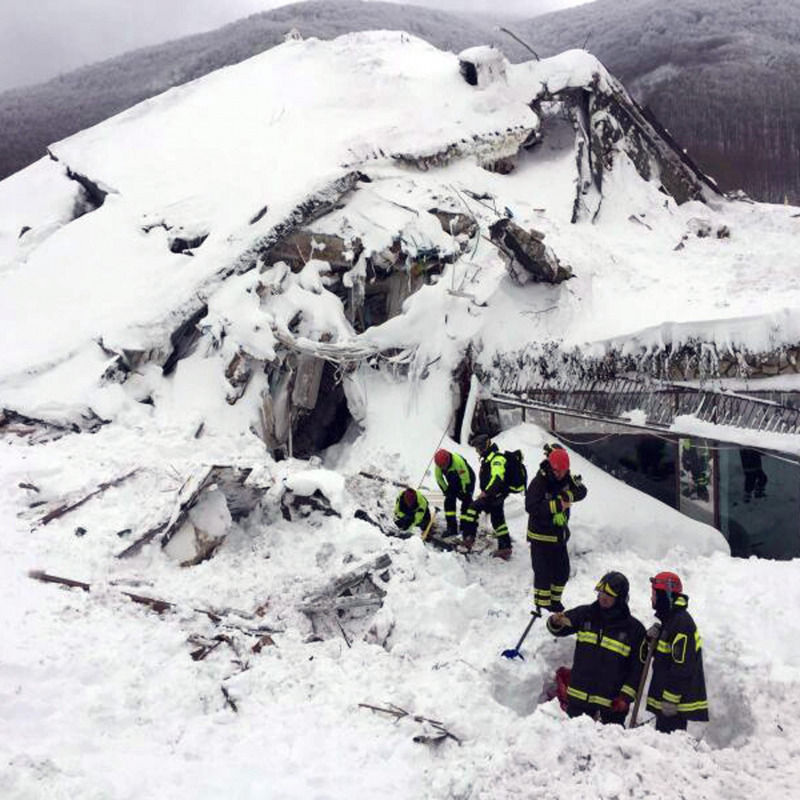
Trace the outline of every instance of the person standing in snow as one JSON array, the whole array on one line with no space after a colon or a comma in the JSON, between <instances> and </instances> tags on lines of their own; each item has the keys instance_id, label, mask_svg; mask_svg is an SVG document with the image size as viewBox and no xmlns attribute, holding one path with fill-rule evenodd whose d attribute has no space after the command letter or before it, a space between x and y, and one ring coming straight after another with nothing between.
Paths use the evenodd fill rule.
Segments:
<instances>
[{"instance_id":1,"label":"person standing in snow","mask_svg":"<svg viewBox=\"0 0 800 800\"><path fill-rule=\"evenodd\" d=\"M591 604L552 614L547 621L547 628L554 636L561 637L575 634L577 639L567 695L567 714L571 717L589 715L605 724L610 723L624 725L630 702L635 699L647 651L644 625L632 615L628 607L629 583L623 573L612 571L604 575L596 585L597 600Z\"/></svg>"},{"instance_id":2,"label":"person standing in snow","mask_svg":"<svg viewBox=\"0 0 800 800\"><path fill-rule=\"evenodd\" d=\"M655 640L652 675L646 705L656 716L656 730L666 733L687 729L687 720L708 721L709 717L702 654L702 640L692 617L688 611L688 597L682 593L683 589L680 577L672 572L660 572L651 579L651 601L658 621L647 632L648 638Z\"/></svg>"},{"instance_id":3,"label":"person standing in snow","mask_svg":"<svg viewBox=\"0 0 800 800\"><path fill-rule=\"evenodd\" d=\"M431 523L431 514L427 498L420 492L408 486L397 496L394 512L394 522L402 531L406 531L415 526L419 528L423 534L426 534Z\"/></svg>"},{"instance_id":4,"label":"person standing in snow","mask_svg":"<svg viewBox=\"0 0 800 800\"><path fill-rule=\"evenodd\" d=\"M463 528L467 512L472 502L475 485L475 474L471 466L462 456L444 449L438 449L434 455L435 469L435 479L444 494L444 508L448 536L456 536L459 532L459 527ZM457 503L461 500L461 516L457 517Z\"/></svg>"},{"instance_id":5,"label":"person standing in snow","mask_svg":"<svg viewBox=\"0 0 800 800\"><path fill-rule=\"evenodd\" d=\"M570 471L569 454L559 445L545 445L547 458L541 462L539 470L527 488L525 507L529 515L527 536L530 546L533 575L533 601L536 611L563 611L564 607L561 600L570 572L570 564L567 545L570 534L568 525L572 503L585 499L587 492L580 476L573 476Z\"/></svg>"},{"instance_id":6,"label":"person standing in snow","mask_svg":"<svg viewBox=\"0 0 800 800\"><path fill-rule=\"evenodd\" d=\"M485 434L478 434L473 438L472 443L481 459L479 474L480 493L477 499L465 512L462 524L462 533L465 545L469 549L474 544L480 513L485 512L490 515L494 536L497 540L497 548L493 556L509 561L512 553L512 544L504 514L504 502L509 493L506 477L506 457L500 453L496 444Z\"/></svg>"}]
</instances>

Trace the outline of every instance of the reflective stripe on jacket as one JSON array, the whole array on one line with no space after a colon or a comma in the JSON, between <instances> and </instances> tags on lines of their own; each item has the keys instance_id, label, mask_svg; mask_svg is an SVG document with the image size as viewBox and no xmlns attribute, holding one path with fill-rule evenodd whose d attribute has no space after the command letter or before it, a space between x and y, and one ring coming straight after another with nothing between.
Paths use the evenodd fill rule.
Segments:
<instances>
[{"instance_id":1,"label":"reflective stripe on jacket","mask_svg":"<svg viewBox=\"0 0 800 800\"><path fill-rule=\"evenodd\" d=\"M579 476L573 476L569 470L561 480L557 479L547 459L545 459L527 489L525 507L529 515L527 537L529 541L542 544L565 544L570 535L568 525L570 510L563 505L563 500L567 500L571 503L579 502L587 496L587 490ZM558 514L563 515L563 524L558 524L559 518L553 519Z\"/></svg>"},{"instance_id":2,"label":"reflective stripe on jacket","mask_svg":"<svg viewBox=\"0 0 800 800\"><path fill-rule=\"evenodd\" d=\"M659 712L664 701L676 704L679 716L690 720L705 721L709 719L702 653L702 640L693 619L688 611L688 598L681 594L675 598L669 617L664 621L653 657L653 672L647 699L647 708L654 712Z\"/></svg>"},{"instance_id":3,"label":"reflective stripe on jacket","mask_svg":"<svg viewBox=\"0 0 800 800\"><path fill-rule=\"evenodd\" d=\"M490 496L504 496L508 494L508 488L506 482L506 457L499 452L496 444L492 443L489 450L482 459L480 469L480 485L481 491Z\"/></svg>"},{"instance_id":4,"label":"reflective stripe on jacket","mask_svg":"<svg viewBox=\"0 0 800 800\"><path fill-rule=\"evenodd\" d=\"M568 696L578 701L602 708L610 708L614 698L624 694L629 700L635 698L646 655L645 629L641 622L631 615L627 605L618 601L616 605L605 612L597 602L571 609L565 613L573 625L558 629L551 626L549 619L546 627L552 634L560 637L575 635L577 639Z\"/></svg>"}]
</instances>

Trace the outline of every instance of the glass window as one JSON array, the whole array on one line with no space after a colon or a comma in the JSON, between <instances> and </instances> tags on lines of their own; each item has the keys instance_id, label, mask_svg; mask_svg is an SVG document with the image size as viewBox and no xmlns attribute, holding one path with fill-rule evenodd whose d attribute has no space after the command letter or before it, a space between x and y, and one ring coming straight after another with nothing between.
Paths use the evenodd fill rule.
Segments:
<instances>
[{"instance_id":1,"label":"glass window","mask_svg":"<svg viewBox=\"0 0 800 800\"><path fill-rule=\"evenodd\" d=\"M677 448L675 443L659 436L644 434L605 435L594 433L570 433L561 437L567 444L594 464L629 485L673 507L677 507L677 495L676 464Z\"/></svg>"},{"instance_id":2,"label":"glass window","mask_svg":"<svg viewBox=\"0 0 800 800\"><path fill-rule=\"evenodd\" d=\"M800 466L795 462L751 448L737 448L723 445L719 457L720 526L729 543L732 555L740 557L756 556L777 559L800 557Z\"/></svg>"},{"instance_id":3,"label":"glass window","mask_svg":"<svg viewBox=\"0 0 800 800\"><path fill-rule=\"evenodd\" d=\"M679 439L680 460L680 511L690 517L713 526L714 522L714 490L712 453L706 441L702 439L683 438Z\"/></svg>"}]
</instances>

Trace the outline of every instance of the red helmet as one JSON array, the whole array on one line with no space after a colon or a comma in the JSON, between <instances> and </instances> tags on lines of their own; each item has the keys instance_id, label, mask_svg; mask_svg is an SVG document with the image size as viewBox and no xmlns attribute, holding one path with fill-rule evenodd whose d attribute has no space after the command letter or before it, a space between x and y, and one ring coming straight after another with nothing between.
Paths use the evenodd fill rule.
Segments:
<instances>
[{"instance_id":1,"label":"red helmet","mask_svg":"<svg viewBox=\"0 0 800 800\"><path fill-rule=\"evenodd\" d=\"M657 590L662 590L670 594L681 594L683 589L681 580L677 574L665 571L659 573L650 579L652 587Z\"/></svg>"},{"instance_id":2,"label":"red helmet","mask_svg":"<svg viewBox=\"0 0 800 800\"><path fill-rule=\"evenodd\" d=\"M446 469L450 464L451 460L451 456L450 452L444 449L440 449L436 451L434 458L435 464L441 469Z\"/></svg>"},{"instance_id":3,"label":"red helmet","mask_svg":"<svg viewBox=\"0 0 800 800\"><path fill-rule=\"evenodd\" d=\"M411 488L409 488L404 491L402 496L404 505L408 508L412 508L416 507L417 503L417 494L415 490Z\"/></svg>"},{"instance_id":4,"label":"red helmet","mask_svg":"<svg viewBox=\"0 0 800 800\"><path fill-rule=\"evenodd\" d=\"M568 452L562 448L553 448L548 455L548 460L552 469L560 471L565 471L569 469L570 464Z\"/></svg>"}]
</instances>

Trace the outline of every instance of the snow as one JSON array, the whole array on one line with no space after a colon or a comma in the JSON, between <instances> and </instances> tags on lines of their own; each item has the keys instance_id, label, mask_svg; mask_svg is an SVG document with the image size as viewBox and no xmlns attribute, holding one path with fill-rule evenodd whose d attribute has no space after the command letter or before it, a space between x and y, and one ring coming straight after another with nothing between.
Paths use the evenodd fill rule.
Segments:
<instances>
[{"instance_id":1,"label":"snow","mask_svg":"<svg viewBox=\"0 0 800 800\"><path fill-rule=\"evenodd\" d=\"M73 420L90 409L109 423L97 431L33 445L8 433L0 441L0 597L6 629L0 663L0 796L16 800L51 797L127 798L463 798L794 797L800 775L795 744L800 736L799 563L731 559L721 534L637 492L570 453L590 493L574 510L568 606L589 602L598 577L613 567L630 579L632 612L649 626L649 576L665 568L681 574L703 639L712 722L683 734L662 737L648 724L630 731L565 718L555 702L539 700L556 667L571 661L573 642L552 639L538 622L522 647L525 661L502 659L527 624L531 578L522 497L511 496L506 511L515 547L512 561L437 552L418 539L391 539L353 513L363 507L389 517L400 485L420 485L439 504L430 461L437 446L450 446L478 466L474 452L450 439L456 402L452 371L468 346L482 362L535 341L601 349L616 336L641 346L693 337L752 346L796 342L800 286L797 208L717 201L676 206L621 158L604 180L604 198L596 224L570 224L575 164L571 132L551 119L543 146L525 155L511 176L481 170L478 147L423 173L393 162L391 153L428 154L461 139L540 124L526 104L543 80L552 88L612 80L590 55L577 50L540 62L506 67L507 79L475 90L459 78L457 58L400 32L371 32L328 41L291 42L160 96L51 147L60 164L44 160L0 184L0 405L41 419ZM326 265L312 258L298 275L281 266L222 276L301 201L354 168L371 178L314 229L359 237L370 250L389 246L396 231L419 247L456 247L427 209L469 210L484 230L507 208L519 226L536 228L577 277L559 287L512 283L496 252L483 240L406 301L402 315L357 337L326 283ZM299 310L298 337L417 349L407 377L363 364L345 381L360 422L318 462L273 461L252 428L259 414L262 373L231 406L223 373L238 345L253 358L269 360ZM171 515L203 469L219 463L247 467L266 494L259 511L235 523L215 488L185 523L225 540L210 560L182 569L186 551L164 552L156 539L129 559L116 555ZM318 641L300 606L334 578L389 553L382 608L343 620ZM100 379L111 363L106 350L168 351L170 333L203 302L209 306L202 339L169 376L144 359L123 384ZM274 642L254 653L251 640L235 631L203 660L192 661L190 636L215 637L221 630L201 611L217 609L242 626L268 625ZM528 423L506 430L496 439L502 448L522 448L530 472L540 460L547 433ZM286 490L302 497L322 493L341 516L282 517L279 500ZM75 217L76 185L64 177L67 167L112 191L100 209ZM445 725L462 743L416 744L431 724L370 710L360 704L398 708ZM192 257L170 252L167 236L178 230L210 233ZM135 474L45 525L44 514L67 497L75 501L134 469ZM35 569L92 584L88 593L28 579ZM698 238L690 233L697 218L731 229L730 239ZM796 438L738 433L745 440L798 453ZM160 616L123 593L159 598L175 605ZM700 434L718 432L689 417L679 424Z\"/></svg>"}]
</instances>

